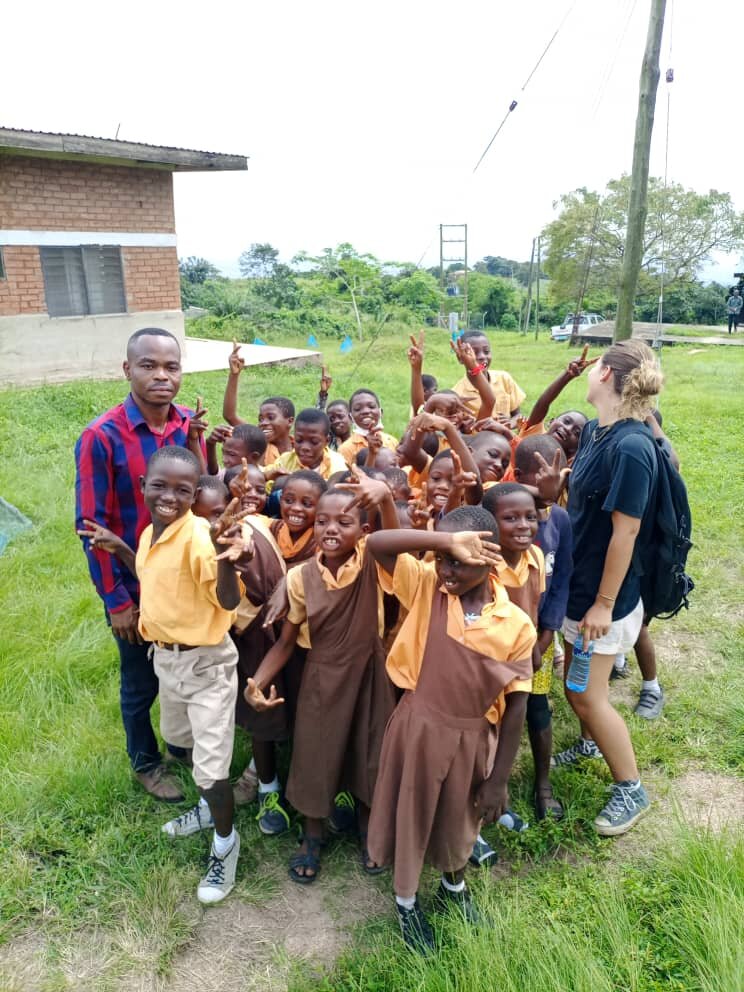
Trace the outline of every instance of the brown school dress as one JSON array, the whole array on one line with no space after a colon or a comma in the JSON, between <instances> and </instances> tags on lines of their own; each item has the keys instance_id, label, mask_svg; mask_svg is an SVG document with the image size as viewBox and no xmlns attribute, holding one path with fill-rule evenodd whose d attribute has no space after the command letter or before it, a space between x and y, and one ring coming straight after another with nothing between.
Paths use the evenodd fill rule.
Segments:
<instances>
[{"instance_id":1,"label":"brown school dress","mask_svg":"<svg viewBox=\"0 0 744 992\"><path fill-rule=\"evenodd\" d=\"M268 599L285 573L274 549L257 525L251 528L254 545L254 557L248 565L238 568L249 601L260 608L250 625L240 633L233 630L231 635L238 650L238 691L236 707L236 723L259 741L283 741L289 738L289 715L283 706L275 707L259 713L246 702L243 694L248 678L253 678L265 655L276 642L281 626L281 621L265 629L263 625ZM282 671L275 680L278 695L283 697L285 689Z\"/></svg>"},{"instance_id":2,"label":"brown school dress","mask_svg":"<svg viewBox=\"0 0 744 992\"><path fill-rule=\"evenodd\" d=\"M437 590L434 594L429 629L417 686L414 691L406 691L386 729L369 825L368 844L370 857L378 864L394 864L394 892L400 896L415 895L424 861L443 871L456 871L466 865L479 829L480 817L474 805L477 791L492 770L497 734L484 715L511 680L525 677L523 662L496 661L459 643L447 634L447 594Z\"/></svg>"},{"instance_id":3,"label":"brown school dress","mask_svg":"<svg viewBox=\"0 0 744 992\"><path fill-rule=\"evenodd\" d=\"M374 790L385 727L394 707L393 687L385 670L385 655L378 629L378 584L375 560L366 552L359 575L355 581L339 589L326 589L316 559L302 566L310 640L301 683L295 723L293 750L286 790L286 798L299 813L312 818L325 818L332 814L336 793L346 789L365 805L370 805Z\"/></svg>"}]
</instances>

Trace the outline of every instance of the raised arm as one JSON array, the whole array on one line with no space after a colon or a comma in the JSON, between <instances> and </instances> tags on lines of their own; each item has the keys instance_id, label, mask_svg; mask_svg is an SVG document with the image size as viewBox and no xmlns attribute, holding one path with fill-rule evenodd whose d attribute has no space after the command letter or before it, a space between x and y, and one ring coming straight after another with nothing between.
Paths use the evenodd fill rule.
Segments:
<instances>
[{"instance_id":1,"label":"raised arm","mask_svg":"<svg viewBox=\"0 0 744 992\"><path fill-rule=\"evenodd\" d=\"M589 346L585 345L579 358L570 362L567 367L544 391L537 399L524 426L527 428L543 422L547 416L551 405L570 382L581 375L586 368L598 361L599 356L590 361L586 360Z\"/></svg>"},{"instance_id":2,"label":"raised arm","mask_svg":"<svg viewBox=\"0 0 744 992\"><path fill-rule=\"evenodd\" d=\"M486 370L485 366L478 365L472 345L459 339L455 342L450 341L450 345L458 360L465 368L468 377L479 393L480 401L480 406L475 419L479 421L492 415L495 399L490 383L486 375Z\"/></svg>"},{"instance_id":3,"label":"raised arm","mask_svg":"<svg viewBox=\"0 0 744 992\"><path fill-rule=\"evenodd\" d=\"M135 552L120 538L111 531L99 525L94 520L83 519L83 528L77 530L77 535L88 539L90 547L101 550L116 556L129 571L136 577L135 561L136 557Z\"/></svg>"},{"instance_id":4,"label":"raised arm","mask_svg":"<svg viewBox=\"0 0 744 992\"><path fill-rule=\"evenodd\" d=\"M197 396L196 409L189 422L187 441L187 448L199 459L200 469L200 474L204 474L207 470L207 454L204 439L204 435L208 427L208 422L206 418L208 411L201 396Z\"/></svg>"},{"instance_id":5,"label":"raised arm","mask_svg":"<svg viewBox=\"0 0 744 992\"><path fill-rule=\"evenodd\" d=\"M390 575L394 572L396 558L399 554L429 551L444 553L466 564L495 566L502 562L498 546L489 540L493 535L489 532L471 532L465 531L457 533L422 531L405 529L378 531L367 538L367 549Z\"/></svg>"},{"instance_id":6,"label":"raised arm","mask_svg":"<svg viewBox=\"0 0 744 992\"><path fill-rule=\"evenodd\" d=\"M245 366L245 361L239 354L240 347L234 338L232 351L229 357L229 372L223 400L223 418L229 425L234 426L246 422L237 415L238 390L240 374Z\"/></svg>"},{"instance_id":7,"label":"raised arm","mask_svg":"<svg viewBox=\"0 0 744 992\"><path fill-rule=\"evenodd\" d=\"M417 338L409 334L411 345L408 349L407 354L411 369L411 405L414 416L424 403L424 391L422 377L425 335L423 330L420 330Z\"/></svg>"}]
</instances>

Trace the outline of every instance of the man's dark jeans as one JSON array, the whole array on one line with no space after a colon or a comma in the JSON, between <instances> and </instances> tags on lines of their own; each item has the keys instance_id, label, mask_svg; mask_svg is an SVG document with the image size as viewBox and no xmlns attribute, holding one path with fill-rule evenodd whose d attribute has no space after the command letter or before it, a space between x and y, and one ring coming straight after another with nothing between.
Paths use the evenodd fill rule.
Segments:
<instances>
[{"instance_id":1,"label":"man's dark jeans","mask_svg":"<svg viewBox=\"0 0 744 992\"><path fill-rule=\"evenodd\" d=\"M120 656L120 705L126 737L127 750L134 772L148 771L160 764L162 759L150 717L150 710L158 694L158 680L154 670L152 661L148 656L150 643L136 644L114 637ZM168 745L169 752L177 757L185 757L184 748Z\"/></svg>"}]
</instances>

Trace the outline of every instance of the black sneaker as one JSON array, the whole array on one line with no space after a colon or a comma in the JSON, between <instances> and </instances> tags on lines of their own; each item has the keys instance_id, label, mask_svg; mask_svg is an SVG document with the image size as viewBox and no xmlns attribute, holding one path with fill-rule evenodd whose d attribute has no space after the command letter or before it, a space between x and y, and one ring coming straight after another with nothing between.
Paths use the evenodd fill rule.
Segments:
<instances>
[{"instance_id":1,"label":"black sneaker","mask_svg":"<svg viewBox=\"0 0 744 992\"><path fill-rule=\"evenodd\" d=\"M334 801L334 809L328 822L329 831L334 834L340 834L353 831L356 827L357 821L355 800L352 794L346 791L342 791L335 796Z\"/></svg>"},{"instance_id":2,"label":"black sneaker","mask_svg":"<svg viewBox=\"0 0 744 992\"><path fill-rule=\"evenodd\" d=\"M455 912L461 915L468 924L476 926L482 923L482 917L473 902L467 887L458 892L453 892L447 889L441 881L435 897L435 903L439 911L443 913Z\"/></svg>"},{"instance_id":3,"label":"black sneaker","mask_svg":"<svg viewBox=\"0 0 744 992\"><path fill-rule=\"evenodd\" d=\"M428 920L422 911L417 898L414 906L409 909L402 906L396 902L397 913L403 939L406 945L411 950L426 955L435 952L434 935Z\"/></svg>"}]
</instances>

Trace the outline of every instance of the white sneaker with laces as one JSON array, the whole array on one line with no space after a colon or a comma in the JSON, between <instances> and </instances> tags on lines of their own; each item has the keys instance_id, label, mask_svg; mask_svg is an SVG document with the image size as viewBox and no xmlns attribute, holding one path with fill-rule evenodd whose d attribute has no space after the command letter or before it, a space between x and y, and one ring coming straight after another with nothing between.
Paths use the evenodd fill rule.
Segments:
<instances>
[{"instance_id":1,"label":"white sneaker with laces","mask_svg":"<svg viewBox=\"0 0 744 992\"><path fill-rule=\"evenodd\" d=\"M203 904L209 905L221 902L230 892L233 888L235 883L236 871L240 848L240 838L236 831L234 844L224 857L220 858L216 854L213 845L211 849L206 873L200 882L197 891L197 898Z\"/></svg>"},{"instance_id":2,"label":"white sneaker with laces","mask_svg":"<svg viewBox=\"0 0 744 992\"><path fill-rule=\"evenodd\" d=\"M178 837L189 836L203 830L215 827L209 808L198 804L185 813L169 821L162 826L161 831L171 837Z\"/></svg>"}]
</instances>

